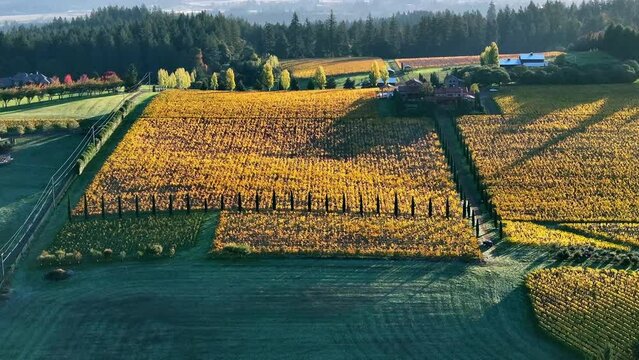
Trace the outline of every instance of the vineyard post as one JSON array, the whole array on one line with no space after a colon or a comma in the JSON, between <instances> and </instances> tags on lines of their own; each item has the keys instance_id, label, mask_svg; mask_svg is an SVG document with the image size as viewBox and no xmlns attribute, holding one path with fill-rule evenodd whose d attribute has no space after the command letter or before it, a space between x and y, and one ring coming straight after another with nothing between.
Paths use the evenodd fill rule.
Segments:
<instances>
[{"instance_id":1,"label":"vineyard post","mask_svg":"<svg viewBox=\"0 0 639 360\"><path fill-rule=\"evenodd\" d=\"M493 205L493 216L494 226L497 227L498 225L498 217L496 208Z\"/></svg>"},{"instance_id":2,"label":"vineyard post","mask_svg":"<svg viewBox=\"0 0 639 360\"><path fill-rule=\"evenodd\" d=\"M274 189L272 192L272 209L274 212L277 208L277 202L276 193Z\"/></svg>"},{"instance_id":3,"label":"vineyard post","mask_svg":"<svg viewBox=\"0 0 639 360\"><path fill-rule=\"evenodd\" d=\"M89 215L88 214L88 205L86 193L85 193L83 197L84 205L84 216L85 220L87 220Z\"/></svg>"},{"instance_id":4,"label":"vineyard post","mask_svg":"<svg viewBox=\"0 0 639 360\"><path fill-rule=\"evenodd\" d=\"M411 216L414 217L415 217L415 210L416 206L414 196L412 196L411 199Z\"/></svg>"},{"instance_id":5,"label":"vineyard post","mask_svg":"<svg viewBox=\"0 0 639 360\"><path fill-rule=\"evenodd\" d=\"M70 196L68 196L67 200L68 212L67 210L68 214L68 219L71 223L72 219L72 214L70 202Z\"/></svg>"},{"instance_id":6,"label":"vineyard post","mask_svg":"<svg viewBox=\"0 0 639 360\"><path fill-rule=\"evenodd\" d=\"M363 202L363 198L361 192L359 195L359 208L360 216L362 216L364 215Z\"/></svg>"},{"instance_id":7,"label":"vineyard post","mask_svg":"<svg viewBox=\"0 0 639 360\"><path fill-rule=\"evenodd\" d=\"M191 210L191 207L190 194L187 194L186 197L186 202L187 214L190 214Z\"/></svg>"},{"instance_id":8,"label":"vineyard post","mask_svg":"<svg viewBox=\"0 0 639 360\"><path fill-rule=\"evenodd\" d=\"M432 217L433 215L433 207L432 198L429 198L429 202L428 207L429 217Z\"/></svg>"},{"instance_id":9,"label":"vineyard post","mask_svg":"<svg viewBox=\"0 0 639 360\"><path fill-rule=\"evenodd\" d=\"M256 191L255 198L255 211L258 212L259 212L260 208L260 197L259 192Z\"/></svg>"},{"instance_id":10,"label":"vineyard post","mask_svg":"<svg viewBox=\"0 0 639 360\"><path fill-rule=\"evenodd\" d=\"M466 206L466 202L467 201L463 200L462 205L462 214L463 218L466 218L467 217Z\"/></svg>"},{"instance_id":11,"label":"vineyard post","mask_svg":"<svg viewBox=\"0 0 639 360\"><path fill-rule=\"evenodd\" d=\"M342 196L342 213L345 214L347 209L347 206L345 194L343 191Z\"/></svg>"},{"instance_id":12,"label":"vineyard post","mask_svg":"<svg viewBox=\"0 0 639 360\"><path fill-rule=\"evenodd\" d=\"M151 198L152 204L152 213L154 217L156 214L156 198L154 193Z\"/></svg>"},{"instance_id":13,"label":"vineyard post","mask_svg":"<svg viewBox=\"0 0 639 360\"><path fill-rule=\"evenodd\" d=\"M471 221L473 227L475 224L475 212L472 208L471 211Z\"/></svg>"},{"instance_id":14,"label":"vineyard post","mask_svg":"<svg viewBox=\"0 0 639 360\"><path fill-rule=\"evenodd\" d=\"M378 193L376 196L376 214L379 216L381 213L381 205L379 195Z\"/></svg>"},{"instance_id":15,"label":"vineyard post","mask_svg":"<svg viewBox=\"0 0 639 360\"><path fill-rule=\"evenodd\" d=\"M204 200L204 212L207 213L208 213L208 200L206 197Z\"/></svg>"},{"instance_id":16,"label":"vineyard post","mask_svg":"<svg viewBox=\"0 0 639 360\"><path fill-rule=\"evenodd\" d=\"M173 195L170 194L169 197L169 206L168 211L169 209L169 215L172 216L173 214Z\"/></svg>"},{"instance_id":17,"label":"vineyard post","mask_svg":"<svg viewBox=\"0 0 639 360\"><path fill-rule=\"evenodd\" d=\"M291 211L294 211L294 197L292 189L289 194L290 208Z\"/></svg>"},{"instance_id":18,"label":"vineyard post","mask_svg":"<svg viewBox=\"0 0 639 360\"><path fill-rule=\"evenodd\" d=\"M394 216L397 218L399 215L399 206L398 195L395 191L394 200Z\"/></svg>"},{"instance_id":19,"label":"vineyard post","mask_svg":"<svg viewBox=\"0 0 639 360\"><path fill-rule=\"evenodd\" d=\"M102 219L105 219L106 214L105 209L105 198L103 193L101 196L101 213Z\"/></svg>"},{"instance_id":20,"label":"vineyard post","mask_svg":"<svg viewBox=\"0 0 639 360\"><path fill-rule=\"evenodd\" d=\"M311 192L308 192L307 199L307 211L310 213L312 210L312 196Z\"/></svg>"},{"instance_id":21,"label":"vineyard post","mask_svg":"<svg viewBox=\"0 0 639 360\"><path fill-rule=\"evenodd\" d=\"M139 198L137 194L135 197L135 208L136 218L139 218Z\"/></svg>"},{"instance_id":22,"label":"vineyard post","mask_svg":"<svg viewBox=\"0 0 639 360\"><path fill-rule=\"evenodd\" d=\"M223 211L225 210L225 207L224 194L221 195L220 206L220 210Z\"/></svg>"},{"instance_id":23,"label":"vineyard post","mask_svg":"<svg viewBox=\"0 0 639 360\"><path fill-rule=\"evenodd\" d=\"M328 215L329 210L329 206L330 206L329 202L329 198L328 194L325 194L325 198L324 202L325 207L325 211Z\"/></svg>"},{"instance_id":24,"label":"vineyard post","mask_svg":"<svg viewBox=\"0 0 639 360\"><path fill-rule=\"evenodd\" d=\"M447 219L450 218L450 204L448 196L446 199L446 217Z\"/></svg>"},{"instance_id":25,"label":"vineyard post","mask_svg":"<svg viewBox=\"0 0 639 360\"><path fill-rule=\"evenodd\" d=\"M238 211L241 212L243 211L242 202L242 198L241 193L238 193L237 199L238 205Z\"/></svg>"},{"instance_id":26,"label":"vineyard post","mask_svg":"<svg viewBox=\"0 0 639 360\"><path fill-rule=\"evenodd\" d=\"M476 237L479 238L480 234L480 226L479 221L477 221L475 229L476 229Z\"/></svg>"}]
</instances>

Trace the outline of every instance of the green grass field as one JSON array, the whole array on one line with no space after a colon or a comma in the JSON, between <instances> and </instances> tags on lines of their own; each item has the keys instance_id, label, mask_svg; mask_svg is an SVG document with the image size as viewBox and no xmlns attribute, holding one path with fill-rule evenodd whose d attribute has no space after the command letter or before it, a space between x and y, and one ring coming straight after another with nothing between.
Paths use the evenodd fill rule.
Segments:
<instances>
[{"instance_id":1,"label":"green grass field","mask_svg":"<svg viewBox=\"0 0 639 360\"><path fill-rule=\"evenodd\" d=\"M599 51L585 51L583 52L568 52L566 55L566 59L570 62L581 66L588 65L595 65L617 63L620 61L609 54Z\"/></svg>"},{"instance_id":2,"label":"green grass field","mask_svg":"<svg viewBox=\"0 0 639 360\"><path fill-rule=\"evenodd\" d=\"M122 93L118 94L112 94L90 97L74 97L57 100L46 101L29 104L25 102L18 106L10 106L5 109L0 109L0 121L13 121L48 120L52 121L67 120L81 120L95 118L103 115L111 111L127 94Z\"/></svg>"}]
</instances>

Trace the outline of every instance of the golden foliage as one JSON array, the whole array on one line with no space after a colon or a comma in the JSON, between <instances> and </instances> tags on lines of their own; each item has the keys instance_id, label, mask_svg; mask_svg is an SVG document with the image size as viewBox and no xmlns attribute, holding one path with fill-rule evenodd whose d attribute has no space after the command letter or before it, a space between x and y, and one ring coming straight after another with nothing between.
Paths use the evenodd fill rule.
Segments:
<instances>
[{"instance_id":1,"label":"golden foliage","mask_svg":"<svg viewBox=\"0 0 639 360\"><path fill-rule=\"evenodd\" d=\"M634 359L634 351L639 340L639 274L635 272L611 270L599 270L584 268L557 268L534 271L528 276L527 283L535 312L541 327L552 335L584 353L589 358Z\"/></svg>"},{"instance_id":2,"label":"golden foliage","mask_svg":"<svg viewBox=\"0 0 639 360\"><path fill-rule=\"evenodd\" d=\"M376 62L380 68L388 66L382 59L372 57L364 58L360 57L354 58L344 57L346 58L333 58L286 60L281 62L282 67L292 72L293 76L299 78L311 78L319 66L323 67L327 76L335 76L362 73L366 73L370 71L372 62Z\"/></svg>"},{"instance_id":3,"label":"golden foliage","mask_svg":"<svg viewBox=\"0 0 639 360\"><path fill-rule=\"evenodd\" d=\"M531 222L509 221L504 221L504 230L509 241L527 245L552 245L561 246L584 245L591 245L600 248L620 250L626 251L631 250L629 246L603 240L597 238L594 232L579 231L582 227L587 228L585 224L558 224L548 225L538 224ZM593 226L602 226L602 224L589 224ZM633 243L637 244L636 237Z\"/></svg>"},{"instance_id":4,"label":"golden foliage","mask_svg":"<svg viewBox=\"0 0 639 360\"><path fill-rule=\"evenodd\" d=\"M341 210L341 197L345 195L349 209L358 213L360 195L366 212L376 211L376 197L380 196L382 212L392 213L395 192L399 198L401 212L409 212L411 197L415 199L418 214L427 214L428 201L432 198L434 213L441 216L445 211L445 202L449 197L452 218L443 225L455 229L465 227L470 234L471 230L461 217L461 207L431 120L424 118L385 118L378 115L374 90L336 90L338 91L230 93L226 92L170 91L158 96L140 119L136 122L97 175L87 190L89 213L100 214L100 198L104 194L108 212L115 212L117 208L116 196L121 195L124 210L133 211L134 197L139 195L141 209L150 210L150 196L156 194L158 209L166 210L169 194L175 195L174 208L184 208L187 194L191 197L191 205L200 207L206 198L210 207L219 207L220 199L224 195L227 208L236 203L236 193L243 193L245 208L254 208L256 192L260 194L260 208L270 207L272 190L276 192L278 208L289 207L288 193L293 192L296 209L305 209L309 190L313 194L312 205L314 210L324 209L324 196L329 195L331 210ZM83 212L83 201L76 206L76 215Z\"/></svg>"},{"instance_id":5,"label":"golden foliage","mask_svg":"<svg viewBox=\"0 0 639 360\"><path fill-rule=\"evenodd\" d=\"M580 86L575 92L568 87L523 87L511 91L498 101L514 115L496 116L469 116L459 119L458 124L471 151L473 158L499 212L505 218L515 220L566 221L639 221L639 148L631 146L639 136L639 102L636 97L630 99L631 90L637 93L639 88L635 85L617 85L621 92L614 96L606 89L600 94L601 86ZM526 113L530 107L542 115Z\"/></svg>"},{"instance_id":6,"label":"golden foliage","mask_svg":"<svg viewBox=\"0 0 639 360\"><path fill-rule=\"evenodd\" d=\"M312 255L375 256L451 257L479 258L481 255L477 243L465 223L453 219L420 217L416 218L382 216L374 217L354 215L277 212L271 214L261 213L234 213L224 212L221 217L213 250L221 251L226 244L248 244L252 251L258 253L280 254L287 253Z\"/></svg>"}]
</instances>

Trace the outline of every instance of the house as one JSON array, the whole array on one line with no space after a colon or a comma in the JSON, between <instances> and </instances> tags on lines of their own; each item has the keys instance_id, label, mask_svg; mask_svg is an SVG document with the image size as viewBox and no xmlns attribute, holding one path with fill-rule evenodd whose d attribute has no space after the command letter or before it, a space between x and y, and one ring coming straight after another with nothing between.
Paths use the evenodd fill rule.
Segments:
<instances>
[{"instance_id":1,"label":"house","mask_svg":"<svg viewBox=\"0 0 639 360\"><path fill-rule=\"evenodd\" d=\"M395 70L389 67L388 69L387 67L388 74L391 76L395 76Z\"/></svg>"},{"instance_id":2,"label":"house","mask_svg":"<svg viewBox=\"0 0 639 360\"><path fill-rule=\"evenodd\" d=\"M396 86L397 85L399 81L397 77L390 77L385 83L382 79L378 79L376 83L377 87L381 87L387 84L392 86Z\"/></svg>"},{"instance_id":3,"label":"house","mask_svg":"<svg viewBox=\"0 0 639 360\"><path fill-rule=\"evenodd\" d=\"M475 96L465 87L457 87L451 88L447 87L445 88L438 88L434 90L434 95L437 100L455 100L459 99L468 100L475 100Z\"/></svg>"},{"instance_id":4,"label":"house","mask_svg":"<svg viewBox=\"0 0 639 360\"><path fill-rule=\"evenodd\" d=\"M447 88L461 88L465 86L465 81L451 74L448 74L444 80L444 86Z\"/></svg>"},{"instance_id":5,"label":"house","mask_svg":"<svg viewBox=\"0 0 639 360\"><path fill-rule=\"evenodd\" d=\"M51 84L51 80L46 76L38 72L34 73L26 73L18 73L11 77L4 78L0 78L0 88L7 88L18 87L28 85L39 85L43 86Z\"/></svg>"},{"instance_id":6,"label":"house","mask_svg":"<svg viewBox=\"0 0 639 360\"><path fill-rule=\"evenodd\" d=\"M509 68L517 66L534 67L544 67L548 64L545 60L545 55L542 53L534 53L529 53L521 54L516 58L512 58L500 59L499 63L500 67Z\"/></svg>"},{"instance_id":7,"label":"house","mask_svg":"<svg viewBox=\"0 0 639 360\"><path fill-rule=\"evenodd\" d=\"M399 85L397 89L398 93L404 100L419 99L423 98L426 94L426 89L423 83L416 79L410 79L404 83Z\"/></svg>"},{"instance_id":8,"label":"house","mask_svg":"<svg viewBox=\"0 0 639 360\"><path fill-rule=\"evenodd\" d=\"M412 70L412 66L407 64L404 64L402 61L401 65L400 63L402 71L407 72L411 71Z\"/></svg>"}]
</instances>

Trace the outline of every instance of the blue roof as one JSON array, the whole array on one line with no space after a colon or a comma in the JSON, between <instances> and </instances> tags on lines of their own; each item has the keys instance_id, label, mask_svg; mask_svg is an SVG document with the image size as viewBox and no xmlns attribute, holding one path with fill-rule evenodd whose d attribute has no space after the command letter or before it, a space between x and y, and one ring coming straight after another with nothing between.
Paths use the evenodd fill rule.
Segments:
<instances>
[{"instance_id":1,"label":"blue roof","mask_svg":"<svg viewBox=\"0 0 639 360\"><path fill-rule=\"evenodd\" d=\"M499 64L501 66L516 66L521 65L521 63L520 59L516 58L509 58L507 59L500 59Z\"/></svg>"},{"instance_id":2,"label":"blue roof","mask_svg":"<svg viewBox=\"0 0 639 360\"><path fill-rule=\"evenodd\" d=\"M519 55L521 60L523 61L528 60L534 60L541 61L545 60L545 55L542 53L523 53Z\"/></svg>"}]
</instances>

